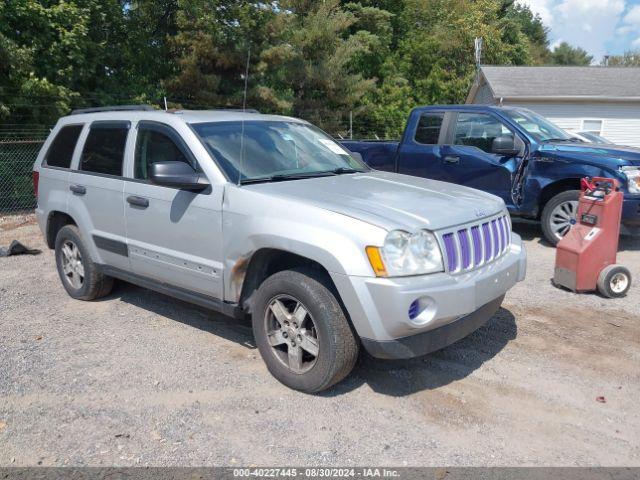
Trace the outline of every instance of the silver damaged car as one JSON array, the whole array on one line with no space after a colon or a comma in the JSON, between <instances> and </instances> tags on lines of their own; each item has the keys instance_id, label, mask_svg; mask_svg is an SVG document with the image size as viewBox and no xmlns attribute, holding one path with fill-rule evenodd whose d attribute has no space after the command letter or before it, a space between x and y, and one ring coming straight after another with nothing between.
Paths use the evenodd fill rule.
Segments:
<instances>
[{"instance_id":1,"label":"silver damaged car","mask_svg":"<svg viewBox=\"0 0 640 480\"><path fill-rule=\"evenodd\" d=\"M256 344L270 372L285 385L306 392L321 392L346 377L353 368L361 347L377 358L397 359L414 357L438 350L472 333L496 313L507 291L525 276L525 250L518 235L512 233L509 215L502 200L489 194L451 184L372 170L315 126L295 118L234 111L157 111L141 106L79 110L59 120L34 164L38 222L50 248L54 249L57 268L64 288L73 299L92 300L110 293L114 279L122 279L241 319L251 317Z\"/></svg>"}]
</instances>

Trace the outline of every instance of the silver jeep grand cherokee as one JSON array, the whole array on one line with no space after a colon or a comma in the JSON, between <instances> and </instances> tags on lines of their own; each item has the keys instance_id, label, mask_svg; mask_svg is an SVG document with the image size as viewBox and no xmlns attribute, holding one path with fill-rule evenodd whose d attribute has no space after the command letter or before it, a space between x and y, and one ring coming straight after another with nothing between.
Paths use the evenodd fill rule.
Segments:
<instances>
[{"instance_id":1,"label":"silver jeep grand cherokee","mask_svg":"<svg viewBox=\"0 0 640 480\"><path fill-rule=\"evenodd\" d=\"M115 277L240 318L251 315L256 344L270 372L286 386L308 392L320 392L347 376L355 364L360 346L377 358L407 358L432 352L459 340L485 323L499 308L507 290L525 277L525 252L519 237L511 232L509 217L502 199L467 187L372 170L312 124L293 118L232 111L196 111L160 112L143 106L84 110L60 119L43 147L33 168L38 199L37 216L49 247L55 250L56 265L63 285L72 298L91 300L109 294Z\"/></svg>"}]
</instances>

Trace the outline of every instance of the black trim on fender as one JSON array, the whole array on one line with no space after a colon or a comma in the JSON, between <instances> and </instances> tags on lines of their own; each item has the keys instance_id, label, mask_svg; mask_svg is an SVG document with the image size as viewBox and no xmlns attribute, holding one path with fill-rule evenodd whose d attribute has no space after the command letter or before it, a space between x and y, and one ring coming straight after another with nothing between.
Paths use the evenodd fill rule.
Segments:
<instances>
[{"instance_id":1,"label":"black trim on fender","mask_svg":"<svg viewBox=\"0 0 640 480\"><path fill-rule=\"evenodd\" d=\"M95 244L97 248L119 255L123 256L128 257L128 247L126 243L119 241L100 236L93 235L93 239Z\"/></svg>"},{"instance_id":2,"label":"black trim on fender","mask_svg":"<svg viewBox=\"0 0 640 480\"><path fill-rule=\"evenodd\" d=\"M161 282L129 272L105 265L98 265L99 270L106 275L164 294L171 296L178 299L204 307L237 319L244 319L246 316L244 311L240 308L238 304L225 302L217 298L195 292Z\"/></svg>"},{"instance_id":3,"label":"black trim on fender","mask_svg":"<svg viewBox=\"0 0 640 480\"><path fill-rule=\"evenodd\" d=\"M504 298L504 295L484 305L474 312L455 321L435 329L414 335L393 340L379 341L365 338L361 338L362 343L368 353L374 357L384 359L406 359L424 355L441 349L467 336L485 324L498 310Z\"/></svg>"}]
</instances>

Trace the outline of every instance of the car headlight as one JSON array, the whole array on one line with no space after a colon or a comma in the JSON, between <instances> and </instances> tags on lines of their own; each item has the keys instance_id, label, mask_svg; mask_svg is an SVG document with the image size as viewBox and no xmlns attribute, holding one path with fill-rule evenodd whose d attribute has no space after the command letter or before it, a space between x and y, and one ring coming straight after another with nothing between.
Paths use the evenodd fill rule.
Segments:
<instances>
[{"instance_id":1,"label":"car headlight","mask_svg":"<svg viewBox=\"0 0 640 480\"><path fill-rule=\"evenodd\" d=\"M621 172L626 176L628 183L628 189L630 193L640 193L640 168L635 166L625 166L620 168Z\"/></svg>"},{"instance_id":2,"label":"car headlight","mask_svg":"<svg viewBox=\"0 0 640 480\"><path fill-rule=\"evenodd\" d=\"M425 274L443 271L442 253L435 236L430 232L423 230L415 233L411 233L400 230L395 230L388 233L382 247L367 247L366 251L373 269L377 276L404 276Z\"/></svg>"}]
</instances>

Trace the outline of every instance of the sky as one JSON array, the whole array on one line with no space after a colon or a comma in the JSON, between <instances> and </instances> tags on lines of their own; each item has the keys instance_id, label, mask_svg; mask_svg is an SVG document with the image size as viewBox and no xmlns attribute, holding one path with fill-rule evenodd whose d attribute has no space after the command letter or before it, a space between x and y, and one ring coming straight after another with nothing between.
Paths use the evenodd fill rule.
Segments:
<instances>
[{"instance_id":1,"label":"sky","mask_svg":"<svg viewBox=\"0 0 640 480\"><path fill-rule=\"evenodd\" d=\"M594 63L599 63L605 54L616 55L632 49L640 50L640 0L519 0L520 3L528 5L534 13L538 13L546 26L550 29L549 34L551 48L563 41L582 48L594 56Z\"/></svg>"}]
</instances>

